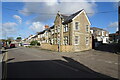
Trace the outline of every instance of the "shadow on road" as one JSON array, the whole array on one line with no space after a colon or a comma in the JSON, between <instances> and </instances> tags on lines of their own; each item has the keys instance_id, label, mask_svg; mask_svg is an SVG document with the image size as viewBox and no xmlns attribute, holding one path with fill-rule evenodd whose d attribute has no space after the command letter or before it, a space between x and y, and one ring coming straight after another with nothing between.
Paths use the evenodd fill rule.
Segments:
<instances>
[{"instance_id":1,"label":"shadow on road","mask_svg":"<svg viewBox=\"0 0 120 80\"><path fill-rule=\"evenodd\" d=\"M66 62L67 61L57 60L47 60L35 61L31 61L15 62L11 62L7 64L7 78L8 80L11 79L15 78L13 79L21 78L19 79L28 78L38 78L36 79L41 78L92 78L97 80L101 78L106 80L106 79L110 80L114 78L107 76L100 73L98 73L94 71L80 63L72 59L73 58L65 57L63 56L64 59L68 61ZM113 79L115 80L116 80L118 79Z\"/></svg>"},{"instance_id":2,"label":"shadow on road","mask_svg":"<svg viewBox=\"0 0 120 80\"><path fill-rule=\"evenodd\" d=\"M6 61L8 62L14 60L16 58L11 58Z\"/></svg>"},{"instance_id":3,"label":"shadow on road","mask_svg":"<svg viewBox=\"0 0 120 80\"><path fill-rule=\"evenodd\" d=\"M6 53L8 51L2 51L2 53Z\"/></svg>"},{"instance_id":4,"label":"shadow on road","mask_svg":"<svg viewBox=\"0 0 120 80\"><path fill-rule=\"evenodd\" d=\"M116 53L120 53L120 44L114 43L112 44L105 44L98 46L100 47L95 48L95 50L104 51L105 52Z\"/></svg>"}]
</instances>

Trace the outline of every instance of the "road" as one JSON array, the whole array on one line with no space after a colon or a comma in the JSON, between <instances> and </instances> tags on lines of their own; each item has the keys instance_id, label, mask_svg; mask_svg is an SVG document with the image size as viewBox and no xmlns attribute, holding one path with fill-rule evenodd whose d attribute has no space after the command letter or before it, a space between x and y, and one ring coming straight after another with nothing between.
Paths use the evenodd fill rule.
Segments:
<instances>
[{"instance_id":1,"label":"road","mask_svg":"<svg viewBox=\"0 0 120 80\"><path fill-rule=\"evenodd\" d=\"M50 51L38 50L39 49L29 48L20 47L16 48L8 49L8 54L7 71L7 78L112 78L112 77L96 72L91 69L83 64L71 58L72 57L62 56L60 55Z\"/></svg>"}]
</instances>

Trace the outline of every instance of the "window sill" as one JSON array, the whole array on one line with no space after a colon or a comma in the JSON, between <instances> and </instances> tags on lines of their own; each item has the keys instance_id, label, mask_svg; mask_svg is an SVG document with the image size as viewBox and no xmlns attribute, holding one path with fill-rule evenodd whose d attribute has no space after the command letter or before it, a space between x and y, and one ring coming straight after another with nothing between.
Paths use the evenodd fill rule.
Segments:
<instances>
[{"instance_id":1,"label":"window sill","mask_svg":"<svg viewBox=\"0 0 120 80\"><path fill-rule=\"evenodd\" d=\"M64 33L65 33L69 31L64 31Z\"/></svg>"},{"instance_id":2,"label":"window sill","mask_svg":"<svg viewBox=\"0 0 120 80\"><path fill-rule=\"evenodd\" d=\"M79 29L77 30L73 30L76 31L81 31Z\"/></svg>"},{"instance_id":3,"label":"window sill","mask_svg":"<svg viewBox=\"0 0 120 80\"><path fill-rule=\"evenodd\" d=\"M80 45L78 44L73 44L76 45Z\"/></svg>"}]
</instances>

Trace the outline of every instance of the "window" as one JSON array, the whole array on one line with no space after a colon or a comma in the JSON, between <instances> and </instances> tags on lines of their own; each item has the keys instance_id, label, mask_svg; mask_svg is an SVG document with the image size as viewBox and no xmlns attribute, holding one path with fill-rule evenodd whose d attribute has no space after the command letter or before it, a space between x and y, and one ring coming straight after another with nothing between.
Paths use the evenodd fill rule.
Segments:
<instances>
[{"instance_id":1,"label":"window","mask_svg":"<svg viewBox=\"0 0 120 80\"><path fill-rule=\"evenodd\" d=\"M55 26L55 33L57 33L57 26Z\"/></svg>"},{"instance_id":2,"label":"window","mask_svg":"<svg viewBox=\"0 0 120 80\"><path fill-rule=\"evenodd\" d=\"M98 31L98 35L101 35L101 33L102 32Z\"/></svg>"},{"instance_id":3,"label":"window","mask_svg":"<svg viewBox=\"0 0 120 80\"><path fill-rule=\"evenodd\" d=\"M45 40L46 42L47 44L47 40Z\"/></svg>"},{"instance_id":4,"label":"window","mask_svg":"<svg viewBox=\"0 0 120 80\"><path fill-rule=\"evenodd\" d=\"M75 22L75 30L78 30L79 28L79 22Z\"/></svg>"},{"instance_id":5,"label":"window","mask_svg":"<svg viewBox=\"0 0 120 80\"><path fill-rule=\"evenodd\" d=\"M68 45L68 36L64 36L64 44L67 45Z\"/></svg>"},{"instance_id":6,"label":"window","mask_svg":"<svg viewBox=\"0 0 120 80\"><path fill-rule=\"evenodd\" d=\"M40 35L38 35L38 38L40 38Z\"/></svg>"},{"instance_id":7,"label":"window","mask_svg":"<svg viewBox=\"0 0 120 80\"><path fill-rule=\"evenodd\" d=\"M65 20L62 20L62 24L64 21Z\"/></svg>"},{"instance_id":8,"label":"window","mask_svg":"<svg viewBox=\"0 0 120 80\"><path fill-rule=\"evenodd\" d=\"M51 44L53 44L53 39L51 39Z\"/></svg>"},{"instance_id":9,"label":"window","mask_svg":"<svg viewBox=\"0 0 120 80\"><path fill-rule=\"evenodd\" d=\"M58 39L54 38L54 43L57 44L57 40Z\"/></svg>"},{"instance_id":10,"label":"window","mask_svg":"<svg viewBox=\"0 0 120 80\"><path fill-rule=\"evenodd\" d=\"M77 36L75 36L75 45L78 45L79 43L79 37Z\"/></svg>"},{"instance_id":11,"label":"window","mask_svg":"<svg viewBox=\"0 0 120 80\"><path fill-rule=\"evenodd\" d=\"M86 25L86 32L90 31L89 30L89 25Z\"/></svg>"},{"instance_id":12,"label":"window","mask_svg":"<svg viewBox=\"0 0 120 80\"><path fill-rule=\"evenodd\" d=\"M46 32L46 36L48 36L48 32Z\"/></svg>"},{"instance_id":13,"label":"window","mask_svg":"<svg viewBox=\"0 0 120 80\"><path fill-rule=\"evenodd\" d=\"M86 37L86 45L90 44L89 43L89 39L90 38Z\"/></svg>"},{"instance_id":14,"label":"window","mask_svg":"<svg viewBox=\"0 0 120 80\"><path fill-rule=\"evenodd\" d=\"M51 30L51 33L54 34L54 30Z\"/></svg>"},{"instance_id":15,"label":"window","mask_svg":"<svg viewBox=\"0 0 120 80\"><path fill-rule=\"evenodd\" d=\"M58 32L60 32L60 26L58 26Z\"/></svg>"},{"instance_id":16,"label":"window","mask_svg":"<svg viewBox=\"0 0 120 80\"><path fill-rule=\"evenodd\" d=\"M68 24L64 25L64 32L67 32L68 30Z\"/></svg>"},{"instance_id":17,"label":"window","mask_svg":"<svg viewBox=\"0 0 120 80\"><path fill-rule=\"evenodd\" d=\"M104 36L104 31L102 31L102 36Z\"/></svg>"}]
</instances>

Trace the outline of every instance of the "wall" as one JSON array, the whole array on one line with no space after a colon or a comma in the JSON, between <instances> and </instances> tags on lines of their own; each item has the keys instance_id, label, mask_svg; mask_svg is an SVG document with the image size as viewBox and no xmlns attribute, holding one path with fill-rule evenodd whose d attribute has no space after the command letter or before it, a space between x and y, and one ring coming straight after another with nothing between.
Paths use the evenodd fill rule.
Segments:
<instances>
[{"instance_id":1,"label":"wall","mask_svg":"<svg viewBox=\"0 0 120 80\"><path fill-rule=\"evenodd\" d=\"M90 25L86 17L85 18L85 13L81 13L80 15L75 18L74 17L73 24L73 36L72 34L73 38L72 41L74 46L73 50L74 48L74 51L82 51L92 49L92 37L90 33L90 28L89 26L89 30L87 33L86 29L86 25L89 25L90 26ZM78 21L80 22L79 29L80 30L74 30L75 26L75 22ZM79 36L79 45L74 45L75 40L75 36ZM86 45L86 37L90 38L89 39L89 45Z\"/></svg>"},{"instance_id":2,"label":"wall","mask_svg":"<svg viewBox=\"0 0 120 80\"><path fill-rule=\"evenodd\" d=\"M54 51L58 51L58 45L53 45L45 43L43 45L42 43L40 47L43 49L51 50ZM60 52L75 52L73 50L73 46L69 45L60 45Z\"/></svg>"}]
</instances>

